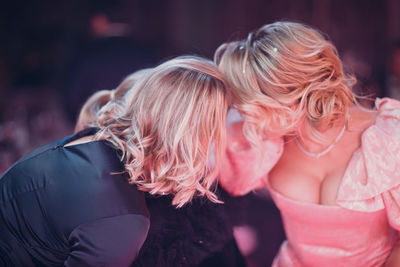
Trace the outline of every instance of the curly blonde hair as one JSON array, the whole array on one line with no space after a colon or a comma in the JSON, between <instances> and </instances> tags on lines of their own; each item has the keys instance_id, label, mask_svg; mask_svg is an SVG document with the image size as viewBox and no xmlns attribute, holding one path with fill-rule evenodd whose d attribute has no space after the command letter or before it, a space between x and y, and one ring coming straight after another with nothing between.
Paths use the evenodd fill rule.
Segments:
<instances>
[{"instance_id":1,"label":"curly blonde hair","mask_svg":"<svg viewBox=\"0 0 400 267\"><path fill-rule=\"evenodd\" d=\"M225 119L228 107L226 93L226 83L223 76L213 62L198 57L186 56L170 60L150 70L133 84L132 88L124 95L124 105L120 105L121 110L113 110L105 112L98 112L97 117L92 125L101 129L94 138L108 140L111 144L122 152L122 158L131 183L135 184L141 189L153 194L169 194L174 195L172 203L179 208L189 201L196 195L207 196L212 202L220 202L212 189L218 173L226 136ZM215 154L215 162L211 163L211 146Z\"/></svg>"},{"instance_id":2,"label":"curly blonde hair","mask_svg":"<svg viewBox=\"0 0 400 267\"><path fill-rule=\"evenodd\" d=\"M282 135L297 131L300 124L306 128L307 133L317 140L322 137L317 128L322 122L331 125L342 120L346 123L349 115L349 108L356 102L356 98L351 89L355 82L355 78L344 71L335 46L316 30L303 24L292 22L276 22L264 26L248 35L244 40L226 43L220 46L215 53L214 60L225 74L231 85L233 99L238 109L244 116L244 135L254 144L267 137L268 132L276 132Z\"/></svg>"}]
</instances>

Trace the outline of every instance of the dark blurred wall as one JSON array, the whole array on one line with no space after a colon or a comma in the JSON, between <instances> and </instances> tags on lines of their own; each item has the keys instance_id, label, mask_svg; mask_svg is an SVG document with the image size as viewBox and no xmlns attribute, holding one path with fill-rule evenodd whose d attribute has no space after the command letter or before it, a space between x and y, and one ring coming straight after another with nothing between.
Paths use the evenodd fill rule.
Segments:
<instances>
[{"instance_id":1,"label":"dark blurred wall","mask_svg":"<svg viewBox=\"0 0 400 267\"><path fill-rule=\"evenodd\" d=\"M282 19L300 21L313 25L329 35L343 55L348 55L369 66L371 70L362 70L364 75L374 75L385 67L386 51L391 42L400 36L400 9L398 0L268 0L205 0L201 1L189 0L173 0L169 1L155 0L81 1L62 0L56 1L44 0L39 2L27 1L8 1L3 3L0 12L0 32L2 39L0 43L0 64L2 91L17 87L36 86L51 83L57 86L68 60L81 45L90 38L87 27L89 17L95 12L108 11L114 21L124 22L131 25L131 36L155 49L159 60L182 54L194 53L210 57L217 46L225 41L244 36L247 32L267 23Z\"/></svg>"}]
</instances>

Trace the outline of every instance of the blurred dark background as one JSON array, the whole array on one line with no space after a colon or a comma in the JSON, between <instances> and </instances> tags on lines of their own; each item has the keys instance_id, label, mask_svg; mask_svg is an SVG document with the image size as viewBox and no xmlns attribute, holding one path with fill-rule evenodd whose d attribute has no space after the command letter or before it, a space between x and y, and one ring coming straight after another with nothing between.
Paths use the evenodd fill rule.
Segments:
<instances>
[{"instance_id":1,"label":"blurred dark background","mask_svg":"<svg viewBox=\"0 0 400 267\"><path fill-rule=\"evenodd\" d=\"M0 14L0 174L20 156L38 146L71 133L79 109L85 99L96 90L114 88L128 74L139 69L152 66L166 59L183 54L195 54L211 58L215 50L221 43L243 37L250 31L277 20L293 20L311 25L326 33L337 47L347 69L355 73L359 81L356 89L358 93L375 97L390 96L400 99L400 0L201 0L117 0L111 1L43 0L39 1L2 1ZM269 261L265 255L247 256L256 267L258 262ZM254 218L249 215L242 215L260 227L261 222L268 221L268 218ZM277 244L271 244L276 249L282 236L281 231L276 234ZM254 203L248 198L245 203ZM277 214L272 206L272 214Z\"/></svg>"}]
</instances>

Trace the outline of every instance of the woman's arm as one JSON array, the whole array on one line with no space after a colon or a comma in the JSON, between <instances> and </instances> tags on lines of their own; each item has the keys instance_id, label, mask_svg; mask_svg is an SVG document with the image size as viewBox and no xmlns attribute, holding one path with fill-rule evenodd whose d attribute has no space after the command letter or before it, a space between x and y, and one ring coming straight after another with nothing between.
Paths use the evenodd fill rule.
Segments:
<instances>
[{"instance_id":1,"label":"woman's arm","mask_svg":"<svg viewBox=\"0 0 400 267\"><path fill-rule=\"evenodd\" d=\"M228 126L228 132L227 145L223 159L219 178L219 183L225 191L234 196L245 195L251 191L265 186L267 175L279 159L283 151L283 141L281 138L272 140L263 140L259 147L254 147L247 141L242 132L243 122L238 122Z\"/></svg>"}]
</instances>

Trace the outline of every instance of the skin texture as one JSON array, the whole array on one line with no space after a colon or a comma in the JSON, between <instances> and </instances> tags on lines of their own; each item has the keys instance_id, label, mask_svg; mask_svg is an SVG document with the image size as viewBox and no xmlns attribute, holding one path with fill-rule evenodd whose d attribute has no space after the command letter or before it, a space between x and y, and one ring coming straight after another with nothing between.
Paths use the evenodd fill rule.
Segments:
<instances>
[{"instance_id":1,"label":"skin texture","mask_svg":"<svg viewBox=\"0 0 400 267\"><path fill-rule=\"evenodd\" d=\"M360 145L360 139L363 132L374 123L376 116L376 112L366 111L360 108L354 107L351 111L351 118L349 122L349 127L345 131L342 137L329 153L319 158L312 157L307 155L300 150L295 141L293 136L289 136L285 138L285 145L284 152L281 158L270 174L270 183L273 188L280 193L292 199L304 202L326 205L335 205L336 195L342 177L353 153ZM317 153L322 151L332 143L343 127L339 125L327 130L323 134L329 141L325 144L319 144L309 139L305 138L300 141L305 149L310 152Z\"/></svg>"},{"instance_id":2,"label":"skin texture","mask_svg":"<svg viewBox=\"0 0 400 267\"><path fill-rule=\"evenodd\" d=\"M93 136L87 136L83 137L68 143L64 145L64 147L68 147L69 146L81 144L93 141Z\"/></svg>"}]
</instances>

